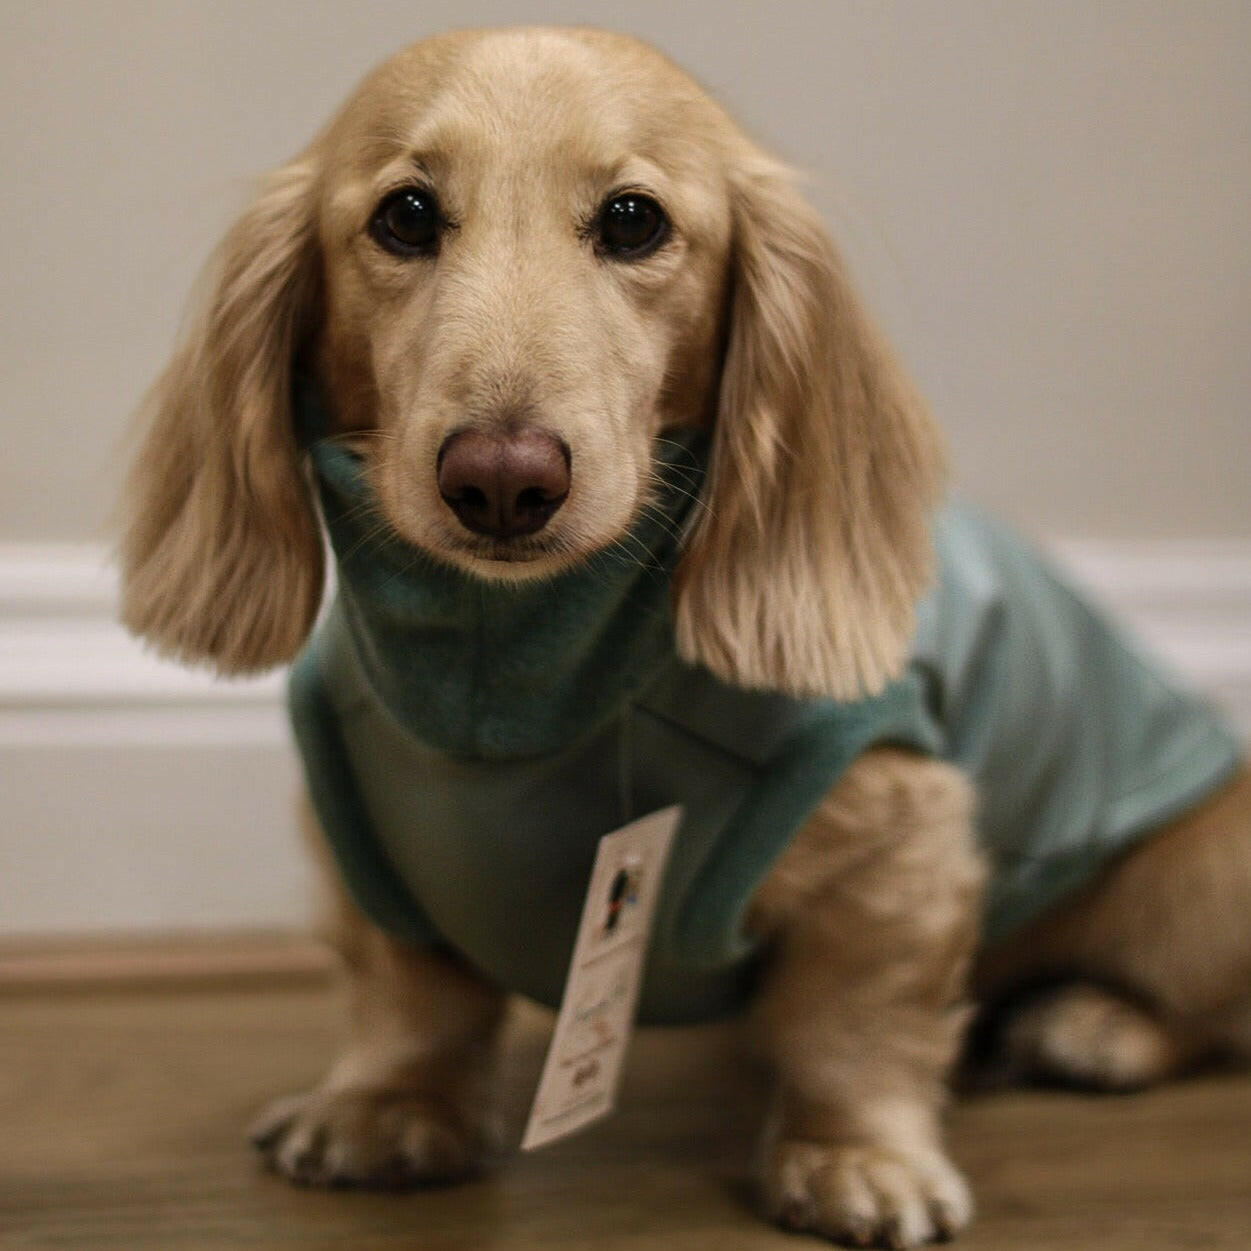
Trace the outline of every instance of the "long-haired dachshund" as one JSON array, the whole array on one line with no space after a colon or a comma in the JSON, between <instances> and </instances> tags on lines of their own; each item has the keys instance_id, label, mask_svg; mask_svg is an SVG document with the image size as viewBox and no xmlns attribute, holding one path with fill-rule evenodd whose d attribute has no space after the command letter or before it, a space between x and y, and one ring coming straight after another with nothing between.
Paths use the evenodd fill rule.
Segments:
<instances>
[{"instance_id":1,"label":"long-haired dachshund","mask_svg":"<svg viewBox=\"0 0 1251 1251\"><path fill-rule=\"evenodd\" d=\"M291 707L326 857L339 883L336 931L353 989L353 1042L318 1089L273 1104L254 1136L276 1168L302 1183L399 1184L468 1173L485 1147L494 1042L506 991L557 997L598 837L671 802L684 806L643 990L643 1019L691 1020L741 1003L777 1088L758 1158L761 1204L773 1219L839 1239L904 1247L951 1235L971 1218L970 1195L943 1147L940 1116L972 1000L1001 1007L980 1038L1003 1072L1119 1089L1157 1081L1213 1053L1251 1050L1251 784L1231 736L1202 705L1163 682L1021 544L977 516L941 505L942 457L930 416L864 315L833 245L788 175L682 72L634 39L578 29L455 33L414 45L374 71L306 150L271 176L220 247L199 316L149 400L123 544L125 621L164 652L238 674L292 661ZM337 554L338 595L309 641L322 599L324 530Z\"/></svg>"}]
</instances>

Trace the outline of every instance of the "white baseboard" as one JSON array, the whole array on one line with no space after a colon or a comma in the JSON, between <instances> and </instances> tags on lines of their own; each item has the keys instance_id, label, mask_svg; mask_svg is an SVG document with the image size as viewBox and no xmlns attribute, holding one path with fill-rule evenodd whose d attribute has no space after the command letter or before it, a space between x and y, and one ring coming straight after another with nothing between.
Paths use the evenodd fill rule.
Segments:
<instances>
[{"instance_id":1,"label":"white baseboard","mask_svg":"<svg viewBox=\"0 0 1251 1251\"><path fill-rule=\"evenodd\" d=\"M281 677L227 682L157 659L114 622L115 579L100 550L89 545L0 545L0 935L296 926L305 922L312 883L293 823L299 773L283 715ZM1069 540L1052 546L1072 574L1183 676L1213 697L1251 742L1251 541L1109 543Z\"/></svg>"},{"instance_id":2,"label":"white baseboard","mask_svg":"<svg viewBox=\"0 0 1251 1251\"><path fill-rule=\"evenodd\" d=\"M1232 721L1245 741L1251 742L1251 539L1124 541L1064 539L1049 544L1053 554L1075 582L1186 681L1212 699Z\"/></svg>"},{"instance_id":3,"label":"white baseboard","mask_svg":"<svg viewBox=\"0 0 1251 1251\"><path fill-rule=\"evenodd\" d=\"M0 935L17 935L294 927L307 923L313 883L294 826L300 771L289 741L278 674L256 681L222 681L154 657L115 622L115 577L97 548L65 545L0 545Z\"/></svg>"}]
</instances>

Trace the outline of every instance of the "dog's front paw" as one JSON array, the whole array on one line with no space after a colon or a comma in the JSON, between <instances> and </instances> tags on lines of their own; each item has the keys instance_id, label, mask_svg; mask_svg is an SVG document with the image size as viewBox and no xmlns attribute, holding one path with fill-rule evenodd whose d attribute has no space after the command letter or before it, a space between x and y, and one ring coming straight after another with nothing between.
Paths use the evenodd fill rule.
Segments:
<instances>
[{"instance_id":1,"label":"dog's front paw","mask_svg":"<svg viewBox=\"0 0 1251 1251\"><path fill-rule=\"evenodd\" d=\"M470 1176L480 1169L486 1150L486 1133L466 1124L436 1098L402 1091L350 1090L320 1090L276 1100L267 1107L248 1130L249 1137L273 1168L298 1184L314 1186L354 1186L392 1189L455 1181Z\"/></svg>"},{"instance_id":2,"label":"dog's front paw","mask_svg":"<svg viewBox=\"0 0 1251 1251\"><path fill-rule=\"evenodd\" d=\"M878 1147L853 1147L784 1139L773 1146L763 1164L760 1179L761 1196L767 1215L782 1226L823 1235L836 1241L858 1247L877 1246L912 1248L934 1240L946 1240L968 1225L973 1207L968 1187L957 1170L938 1151L913 1155Z\"/></svg>"}]
</instances>

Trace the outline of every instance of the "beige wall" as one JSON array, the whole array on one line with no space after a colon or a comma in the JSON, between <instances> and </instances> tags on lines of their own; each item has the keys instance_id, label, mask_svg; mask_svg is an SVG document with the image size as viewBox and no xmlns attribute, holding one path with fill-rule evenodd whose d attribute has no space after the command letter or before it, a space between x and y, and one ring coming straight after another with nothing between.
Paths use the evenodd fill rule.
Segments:
<instances>
[{"instance_id":1,"label":"beige wall","mask_svg":"<svg viewBox=\"0 0 1251 1251\"><path fill-rule=\"evenodd\" d=\"M5 0L0 10L0 302L1 540L98 537L117 485L125 417L168 349L186 291L201 259L244 196L248 177L293 153L364 70L397 45L446 25L561 19L621 26L658 43L717 92L762 137L817 175L812 195L835 225L873 303L952 434L961 483L977 497L1041 530L1080 535L1251 535L1247 482L1251 447L1251 4L1099 2L747 3L469 3L180 0Z\"/></svg>"}]
</instances>

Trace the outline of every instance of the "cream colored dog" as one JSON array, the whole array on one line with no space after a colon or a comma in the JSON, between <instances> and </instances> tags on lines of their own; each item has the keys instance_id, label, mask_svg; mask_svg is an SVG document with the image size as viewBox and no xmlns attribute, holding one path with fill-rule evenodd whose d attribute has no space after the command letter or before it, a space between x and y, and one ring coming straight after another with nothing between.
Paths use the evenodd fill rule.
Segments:
<instances>
[{"instance_id":1,"label":"cream colored dog","mask_svg":"<svg viewBox=\"0 0 1251 1251\"><path fill-rule=\"evenodd\" d=\"M322 540L291 424L290 373L300 354L328 394L340 434L362 456L389 526L415 546L482 577L529 579L568 567L622 536L647 495L654 436L691 425L715 432L706 508L685 549L672 594L679 650L730 683L850 697L899 672L929 572L928 522L942 483L940 448L927 412L864 317L830 241L783 167L755 146L687 76L635 40L591 31L526 30L455 33L412 46L373 73L305 152L274 174L223 244L202 314L149 401L150 432L134 473L125 546L125 621L169 653L236 673L288 662L306 638L322 597ZM770 1217L840 1239L908 1246L953 1234L971 1218L969 1191L944 1149L939 1119L972 994L990 1001L1048 977L1054 988L1030 998L1000 1033L1011 1068L1114 1089L1158 1080L1223 1046L1247 1046L1251 1014L1251 785L1245 772L1205 805L1114 863L1090 890L997 949L976 953L981 866L973 837L971 786L953 766L895 749L873 749L852 765L758 890L751 919L773 953L749 1014L756 1044L775 1069L778 1095L760 1148L759 1193ZM336 931L354 991L353 1043L317 1091L273 1105L255 1136L276 1167L299 1182L364 1184L453 1177L472 1169L481 1143L502 993L459 962L404 946L369 923L343 894ZM505 542L474 522L472 493L457 495L432 467L469 414L543 423L529 455L543 485Z\"/></svg>"}]
</instances>

